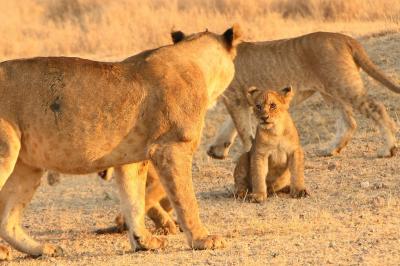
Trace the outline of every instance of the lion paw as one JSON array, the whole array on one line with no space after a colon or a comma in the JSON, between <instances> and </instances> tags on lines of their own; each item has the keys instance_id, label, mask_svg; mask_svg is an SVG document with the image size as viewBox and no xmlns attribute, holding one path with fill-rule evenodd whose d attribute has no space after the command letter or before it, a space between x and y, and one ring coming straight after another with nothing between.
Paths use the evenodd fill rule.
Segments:
<instances>
[{"instance_id":1,"label":"lion paw","mask_svg":"<svg viewBox=\"0 0 400 266\"><path fill-rule=\"evenodd\" d=\"M309 197L310 195L310 194L307 189L303 188L304 189L291 189L290 195L292 196L290 197L296 198L300 198Z\"/></svg>"},{"instance_id":2,"label":"lion paw","mask_svg":"<svg viewBox=\"0 0 400 266\"><path fill-rule=\"evenodd\" d=\"M40 253L36 255L33 255L31 256L35 258L40 257L54 257L63 256L64 254L64 253L63 249L59 246L54 245L45 243L47 244L45 244L42 245Z\"/></svg>"},{"instance_id":3,"label":"lion paw","mask_svg":"<svg viewBox=\"0 0 400 266\"><path fill-rule=\"evenodd\" d=\"M0 261L9 260L11 259L11 253L10 251L6 246L0 245Z\"/></svg>"},{"instance_id":4,"label":"lion paw","mask_svg":"<svg viewBox=\"0 0 400 266\"><path fill-rule=\"evenodd\" d=\"M267 199L267 193L261 192L257 192L259 193L251 193L248 195L249 199L250 202L255 203L262 203L266 201Z\"/></svg>"},{"instance_id":5,"label":"lion paw","mask_svg":"<svg viewBox=\"0 0 400 266\"><path fill-rule=\"evenodd\" d=\"M192 248L195 249L200 250L211 249L215 249L224 248L226 245L226 241L221 236L215 235L209 235L204 238L193 240L192 244Z\"/></svg>"},{"instance_id":6,"label":"lion paw","mask_svg":"<svg viewBox=\"0 0 400 266\"><path fill-rule=\"evenodd\" d=\"M323 157L329 157L336 156L340 155L340 151L338 149L324 148L326 149L321 149L317 151L317 155Z\"/></svg>"},{"instance_id":7,"label":"lion paw","mask_svg":"<svg viewBox=\"0 0 400 266\"><path fill-rule=\"evenodd\" d=\"M215 159L219 159L221 160L226 158L227 154L226 148L225 147L221 148L223 147L214 146L214 144L212 147L211 145L207 151L207 154L211 157Z\"/></svg>"},{"instance_id":8,"label":"lion paw","mask_svg":"<svg viewBox=\"0 0 400 266\"><path fill-rule=\"evenodd\" d=\"M145 237L147 238L142 238L134 236L133 236L136 242L136 246L135 251L142 251L160 249L165 248L168 244L168 243L167 239L150 235L151 236Z\"/></svg>"}]
</instances>

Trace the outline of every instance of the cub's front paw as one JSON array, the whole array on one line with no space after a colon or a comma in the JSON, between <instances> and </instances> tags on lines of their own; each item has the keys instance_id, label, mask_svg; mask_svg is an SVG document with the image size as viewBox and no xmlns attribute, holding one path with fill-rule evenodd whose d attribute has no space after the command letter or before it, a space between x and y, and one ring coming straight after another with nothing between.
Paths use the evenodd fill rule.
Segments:
<instances>
[{"instance_id":1,"label":"cub's front paw","mask_svg":"<svg viewBox=\"0 0 400 266\"><path fill-rule=\"evenodd\" d=\"M299 189L293 188L292 187L290 193L291 197L296 198L300 198L309 197L310 195L310 194L306 188Z\"/></svg>"},{"instance_id":2,"label":"cub's front paw","mask_svg":"<svg viewBox=\"0 0 400 266\"><path fill-rule=\"evenodd\" d=\"M266 201L267 197L267 193L262 192L259 192L255 193L250 193L249 196L249 201L255 203L262 203Z\"/></svg>"},{"instance_id":3,"label":"cub's front paw","mask_svg":"<svg viewBox=\"0 0 400 266\"><path fill-rule=\"evenodd\" d=\"M226 241L221 236L215 235L209 235L205 237L200 239L193 240L192 245L191 245L193 249L201 250L208 249L215 249L224 248L226 245Z\"/></svg>"}]
</instances>

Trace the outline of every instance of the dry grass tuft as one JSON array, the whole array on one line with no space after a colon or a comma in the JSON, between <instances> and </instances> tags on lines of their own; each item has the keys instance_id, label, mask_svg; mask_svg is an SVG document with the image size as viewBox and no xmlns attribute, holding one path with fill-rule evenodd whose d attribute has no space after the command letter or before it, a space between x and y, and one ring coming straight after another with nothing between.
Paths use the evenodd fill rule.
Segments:
<instances>
[{"instance_id":1,"label":"dry grass tuft","mask_svg":"<svg viewBox=\"0 0 400 266\"><path fill-rule=\"evenodd\" d=\"M146 0L142 1L130 0L109 1L91 0L34 0L21 2L4 0L0 0L0 16L2 20L0 27L0 60L22 57L57 55L77 55L107 59L120 59L142 50L170 43L169 32L173 27L189 32L202 30L206 28L215 31L221 31L235 22L241 23L247 40L263 40L289 37L319 30L336 31L359 35L387 30L398 31L400 18L400 2L396 0L375 1L371 0L336 1L320 0L204 0Z\"/></svg>"}]
</instances>

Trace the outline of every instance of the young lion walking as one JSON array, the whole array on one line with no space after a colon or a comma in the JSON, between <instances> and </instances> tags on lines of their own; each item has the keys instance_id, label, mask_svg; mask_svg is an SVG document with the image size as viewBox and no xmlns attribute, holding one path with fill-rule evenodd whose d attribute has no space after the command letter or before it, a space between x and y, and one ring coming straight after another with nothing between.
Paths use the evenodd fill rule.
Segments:
<instances>
[{"instance_id":1,"label":"young lion walking","mask_svg":"<svg viewBox=\"0 0 400 266\"><path fill-rule=\"evenodd\" d=\"M248 91L247 97L250 104L253 108L257 118L258 124L255 138L252 146L249 152L244 153L239 159L234 171L235 186L236 194L240 197L245 197L249 191L249 196L252 201L259 202L265 201L267 197L267 192L277 192L286 189L290 189L290 194L294 197L303 197L309 195L304 184L304 155L300 144L297 130L288 111L289 104L293 96L292 88L288 87L279 92L267 90L268 91L259 90L252 86Z\"/></svg>"},{"instance_id":2,"label":"young lion walking","mask_svg":"<svg viewBox=\"0 0 400 266\"><path fill-rule=\"evenodd\" d=\"M250 86L256 86L262 88L282 88L291 84L296 94L291 105L296 105L302 102L317 92L321 95L326 103L339 111L340 115L337 120L336 137L323 146L319 153L327 156L339 154L351 139L356 130L357 125L354 111L358 111L379 128L384 144L378 151L378 157L389 157L394 155L397 151L395 134L397 130L396 124L386 111L385 107L382 103L368 95L360 75L360 69L395 93L400 93L400 86L380 71L369 58L365 50L357 40L343 34L324 32L317 32L289 39L261 42L244 42L238 46L235 62L235 75L234 79L224 93L224 103L232 119L227 119L220 128L213 145L209 148L208 153L211 157L221 159L227 156L230 147L236 136L236 130L242 141L244 151L249 151L253 135L250 114L251 109L244 94Z\"/></svg>"}]
</instances>

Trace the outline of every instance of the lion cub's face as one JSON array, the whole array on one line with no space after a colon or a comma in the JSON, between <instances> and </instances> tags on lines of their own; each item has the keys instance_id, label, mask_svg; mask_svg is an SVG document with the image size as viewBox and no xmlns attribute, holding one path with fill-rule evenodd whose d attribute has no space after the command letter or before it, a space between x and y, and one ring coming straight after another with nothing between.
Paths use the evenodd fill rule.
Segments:
<instances>
[{"instance_id":1,"label":"lion cub's face","mask_svg":"<svg viewBox=\"0 0 400 266\"><path fill-rule=\"evenodd\" d=\"M272 129L277 124L278 124L283 115L287 113L289 106L289 104L293 96L292 88L290 87L285 88L278 92L271 90L260 90L255 87L251 87L248 91L248 99L252 107L261 127L267 129Z\"/></svg>"}]
</instances>

